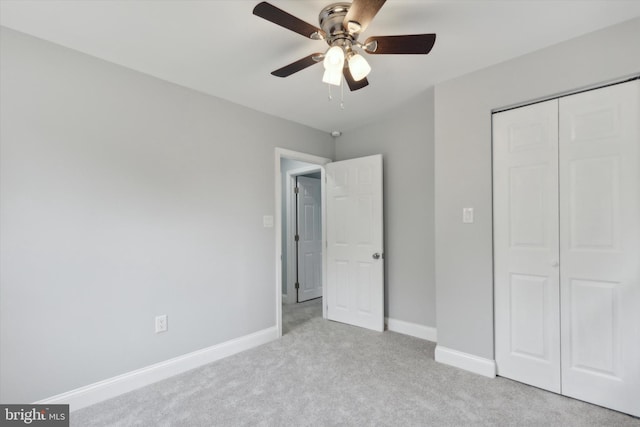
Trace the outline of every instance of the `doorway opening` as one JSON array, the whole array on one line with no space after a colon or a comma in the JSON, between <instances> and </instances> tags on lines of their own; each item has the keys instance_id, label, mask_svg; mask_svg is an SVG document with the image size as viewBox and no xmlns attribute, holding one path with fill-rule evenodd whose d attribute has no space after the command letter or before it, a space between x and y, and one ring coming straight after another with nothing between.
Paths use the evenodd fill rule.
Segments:
<instances>
[{"instance_id":1,"label":"doorway opening","mask_svg":"<svg viewBox=\"0 0 640 427\"><path fill-rule=\"evenodd\" d=\"M275 158L276 208L276 320L280 337L282 335L283 313L283 304L295 304L320 297L324 294L323 289L325 282L323 275L324 267L323 249L322 245L325 240L324 209L322 202L324 198L324 171L323 166L331 161L330 159L284 149L276 148ZM326 306L322 303L322 315L326 318ZM296 198L295 187L299 188Z\"/></svg>"},{"instance_id":2,"label":"doorway opening","mask_svg":"<svg viewBox=\"0 0 640 427\"><path fill-rule=\"evenodd\" d=\"M321 204L321 244L322 318L383 332L384 328L383 194L383 159L381 154L333 162L328 159L297 152L276 148L275 156L276 266L276 320L279 336L282 336L283 254L283 233L287 228L283 223L283 213L286 209L286 186L288 181L286 172L283 179L282 165L283 159L307 162L313 165L292 174L306 174L320 170ZM287 289L287 299L293 294Z\"/></svg>"}]
</instances>

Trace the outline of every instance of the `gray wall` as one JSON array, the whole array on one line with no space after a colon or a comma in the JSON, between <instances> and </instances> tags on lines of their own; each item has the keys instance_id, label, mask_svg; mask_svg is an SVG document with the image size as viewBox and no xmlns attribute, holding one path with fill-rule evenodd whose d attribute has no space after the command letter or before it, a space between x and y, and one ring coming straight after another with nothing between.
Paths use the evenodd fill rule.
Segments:
<instances>
[{"instance_id":1,"label":"gray wall","mask_svg":"<svg viewBox=\"0 0 640 427\"><path fill-rule=\"evenodd\" d=\"M436 327L434 267L434 94L432 89L400 106L390 115L379 118L367 126L346 132L336 140L336 159L341 160L375 154L383 154L384 164L384 196L386 315L391 318L432 327Z\"/></svg>"},{"instance_id":2,"label":"gray wall","mask_svg":"<svg viewBox=\"0 0 640 427\"><path fill-rule=\"evenodd\" d=\"M436 165L435 169L437 321L439 345L493 360L492 222L491 113L493 109L559 93L640 72L640 18L556 45L528 55L437 85L435 91L435 109ZM474 207L476 216L475 224L462 224L462 207Z\"/></svg>"},{"instance_id":3,"label":"gray wall","mask_svg":"<svg viewBox=\"0 0 640 427\"><path fill-rule=\"evenodd\" d=\"M274 146L333 158L335 141L329 135L214 98L3 28L1 35L1 150L0 369L2 402L26 402L38 400L275 325L275 229L262 227L262 215L274 215ZM154 334L154 315L169 314L169 333Z\"/></svg>"}]
</instances>

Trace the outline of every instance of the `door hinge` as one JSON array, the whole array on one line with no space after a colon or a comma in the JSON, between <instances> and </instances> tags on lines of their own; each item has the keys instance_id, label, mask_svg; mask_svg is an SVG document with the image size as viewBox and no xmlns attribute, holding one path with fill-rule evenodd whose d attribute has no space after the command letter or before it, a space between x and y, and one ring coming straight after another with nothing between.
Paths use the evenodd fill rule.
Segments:
<instances>
[{"instance_id":1,"label":"door hinge","mask_svg":"<svg viewBox=\"0 0 640 427\"><path fill-rule=\"evenodd\" d=\"M297 233L294 238L295 242L298 242L299 240L299 236Z\"/></svg>"},{"instance_id":2,"label":"door hinge","mask_svg":"<svg viewBox=\"0 0 640 427\"><path fill-rule=\"evenodd\" d=\"M299 187L295 186L297 187L294 187L294 193L297 194L299 193Z\"/></svg>"},{"instance_id":3,"label":"door hinge","mask_svg":"<svg viewBox=\"0 0 640 427\"><path fill-rule=\"evenodd\" d=\"M295 285L295 289L299 289L300 285L299 282L296 282Z\"/></svg>"}]
</instances>

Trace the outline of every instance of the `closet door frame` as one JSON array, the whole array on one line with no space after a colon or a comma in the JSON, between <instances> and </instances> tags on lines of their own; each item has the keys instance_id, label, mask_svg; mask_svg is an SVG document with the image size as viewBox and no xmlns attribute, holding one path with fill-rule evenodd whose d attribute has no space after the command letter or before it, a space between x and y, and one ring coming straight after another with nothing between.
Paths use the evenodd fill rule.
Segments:
<instances>
[{"instance_id":1,"label":"closet door frame","mask_svg":"<svg viewBox=\"0 0 640 427\"><path fill-rule=\"evenodd\" d=\"M500 163L513 154L513 143L508 142L514 130L500 129L502 114L518 115L512 111L539 105L534 104L494 113L493 145L495 355L498 374L529 384L636 416L640 415L640 321L640 76L634 79L555 98L558 103L556 176L558 257L552 257L551 265L559 267L558 278L559 299L558 304L560 361L557 375L559 383L557 387L541 386L539 379L531 380L521 373L527 362L517 361L513 343L519 341L510 325L519 322L517 312L513 310L512 278L514 274L512 264L511 212L513 208L509 203L509 165ZM519 363L513 371L513 359Z\"/></svg>"}]
</instances>

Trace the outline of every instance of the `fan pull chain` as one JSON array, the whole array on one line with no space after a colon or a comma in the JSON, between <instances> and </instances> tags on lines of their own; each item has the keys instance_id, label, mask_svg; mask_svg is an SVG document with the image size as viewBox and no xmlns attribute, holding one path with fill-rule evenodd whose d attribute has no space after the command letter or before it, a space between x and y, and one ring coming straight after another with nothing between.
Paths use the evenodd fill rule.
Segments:
<instances>
[{"instance_id":1,"label":"fan pull chain","mask_svg":"<svg viewBox=\"0 0 640 427\"><path fill-rule=\"evenodd\" d=\"M340 107L343 111L345 109L344 98L344 80L341 80L340 89ZM331 84L327 84L328 90L328 100L330 103L333 99Z\"/></svg>"},{"instance_id":2,"label":"fan pull chain","mask_svg":"<svg viewBox=\"0 0 640 427\"><path fill-rule=\"evenodd\" d=\"M340 107L343 111L344 109L344 79L341 79L340 89L341 91L341 98Z\"/></svg>"}]
</instances>

